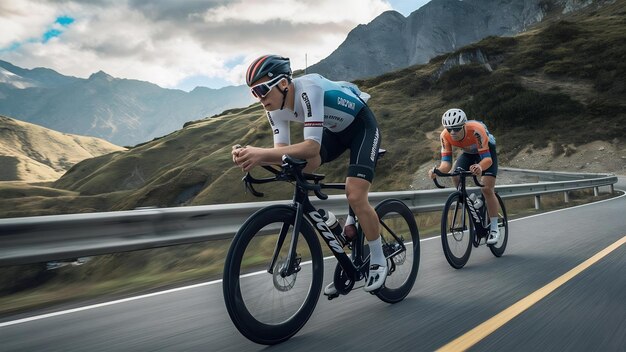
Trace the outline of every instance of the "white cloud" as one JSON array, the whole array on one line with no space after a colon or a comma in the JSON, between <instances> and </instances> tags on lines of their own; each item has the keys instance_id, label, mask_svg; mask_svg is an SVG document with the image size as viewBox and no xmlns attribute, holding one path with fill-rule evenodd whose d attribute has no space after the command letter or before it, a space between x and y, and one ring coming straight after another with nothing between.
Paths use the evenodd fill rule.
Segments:
<instances>
[{"instance_id":1,"label":"white cloud","mask_svg":"<svg viewBox=\"0 0 626 352\"><path fill-rule=\"evenodd\" d=\"M246 21L254 23L265 23L277 18L294 23L308 23L325 24L331 22L357 21L361 20L369 21L382 12L391 9L390 5L385 2L377 0L364 1L360 0L328 1L317 0L297 1L292 0L252 1L241 0L233 3L208 10L204 16L204 20L209 23L222 22L229 20Z\"/></svg>"},{"instance_id":2,"label":"white cloud","mask_svg":"<svg viewBox=\"0 0 626 352\"><path fill-rule=\"evenodd\" d=\"M51 26L55 19L55 11L51 6L37 2L31 1L0 1L0 34L0 48L8 46L14 43L24 41L34 37L39 37L46 31L48 26Z\"/></svg>"},{"instance_id":3,"label":"white cloud","mask_svg":"<svg viewBox=\"0 0 626 352\"><path fill-rule=\"evenodd\" d=\"M294 69L305 68L305 53L310 65L330 55L343 41L351 29L362 23L368 23L382 12L392 8L385 0L275 0L259 1L241 0L235 1L177 2L176 8L169 2L135 0L119 1L68 0L60 2L37 0L26 0L0 4L0 48L6 48L16 42L22 43L17 49L0 51L0 58L24 68L49 67L63 74L84 78L97 71L102 70L116 77L150 81L165 87L175 87L187 77L196 76L218 77L234 84L243 84L243 74L249 62L261 54L274 53L290 56ZM67 16L76 20L62 29L63 33L44 44L39 40L45 31L52 28L57 16Z\"/></svg>"}]
</instances>

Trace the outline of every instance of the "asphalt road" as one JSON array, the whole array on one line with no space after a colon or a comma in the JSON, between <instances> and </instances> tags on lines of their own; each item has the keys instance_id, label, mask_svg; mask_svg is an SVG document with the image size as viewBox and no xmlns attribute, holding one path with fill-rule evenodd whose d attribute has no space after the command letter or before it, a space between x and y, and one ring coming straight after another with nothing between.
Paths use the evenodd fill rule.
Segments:
<instances>
[{"instance_id":1,"label":"asphalt road","mask_svg":"<svg viewBox=\"0 0 626 352\"><path fill-rule=\"evenodd\" d=\"M312 317L303 329L289 341L270 347L254 344L240 335L228 317L223 303L221 282L213 282L155 294L45 315L35 312L29 317L7 318L0 322L0 351L252 351L268 349L278 351L343 351L348 350L433 351L454 341L473 351L626 351L626 245L622 245L578 272L570 271L626 236L626 195L618 198L511 221L509 243L504 257L495 258L485 246L474 250L466 267L460 270L451 269L443 256L439 238L422 241L419 275L411 294L402 302L391 306L360 290L331 301L322 296ZM540 290L569 272L572 276L547 294ZM534 297L536 302L529 303L527 309L516 308L516 303ZM335 263L326 260L325 265L328 282ZM474 329L483 323L494 323L497 327L483 334L487 328ZM626 179L622 177L615 189L626 190Z\"/></svg>"}]
</instances>

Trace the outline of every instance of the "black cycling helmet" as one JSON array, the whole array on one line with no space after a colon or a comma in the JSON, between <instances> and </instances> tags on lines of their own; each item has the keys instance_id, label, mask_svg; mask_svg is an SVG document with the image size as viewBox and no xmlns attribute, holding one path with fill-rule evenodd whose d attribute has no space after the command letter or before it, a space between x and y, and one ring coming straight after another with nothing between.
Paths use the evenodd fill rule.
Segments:
<instances>
[{"instance_id":1,"label":"black cycling helmet","mask_svg":"<svg viewBox=\"0 0 626 352\"><path fill-rule=\"evenodd\" d=\"M246 82L248 86L252 86L252 84L263 77L267 76L271 79L283 75L290 79L292 72L290 66L290 62L289 58L276 55L265 55L258 58L251 63L246 74Z\"/></svg>"}]
</instances>

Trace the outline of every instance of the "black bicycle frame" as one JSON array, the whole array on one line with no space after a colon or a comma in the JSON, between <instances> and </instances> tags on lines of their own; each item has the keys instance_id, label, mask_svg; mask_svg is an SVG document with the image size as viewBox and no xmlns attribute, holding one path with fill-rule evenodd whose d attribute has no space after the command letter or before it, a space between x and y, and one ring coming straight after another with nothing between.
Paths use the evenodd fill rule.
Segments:
<instances>
[{"instance_id":1,"label":"black bicycle frame","mask_svg":"<svg viewBox=\"0 0 626 352\"><path fill-rule=\"evenodd\" d=\"M463 224L465 223L465 215L466 217L465 207L468 207L476 233L480 237L484 237L488 235L488 228L483 225L484 216L481 210L475 208L473 203L469 197L466 187L466 177L470 175L465 171L461 169L457 169L454 173L446 174L439 172L434 172L439 176L444 176L448 177L455 176L459 176L459 181L456 189L461 193L462 205L461 219ZM472 175L475 183L479 188L483 186L478 181L475 175ZM440 188L445 188L436 182L435 178L435 184ZM453 219L453 223L456 223L456 211ZM484 202L483 207L487 207L486 202Z\"/></svg>"},{"instance_id":2,"label":"black bicycle frame","mask_svg":"<svg viewBox=\"0 0 626 352\"><path fill-rule=\"evenodd\" d=\"M343 248L330 229L319 212L311 203L309 199L307 190L297 185L292 205L296 210L296 214L292 232L290 249L284 265L280 270L280 276L286 277L291 275L299 270L298 263L296 259L296 252L298 237L302 223L306 218L314 227L317 233L325 242L349 277L357 278L364 265L357 267L346 253ZM268 269L268 273L273 273L273 268L277 260L279 252L285 241L289 224L283 224L281 229L272 260ZM356 244L352 252L353 258L362 258L362 235L359 233ZM334 184L320 184L321 189L345 189L345 184L338 183Z\"/></svg>"}]
</instances>

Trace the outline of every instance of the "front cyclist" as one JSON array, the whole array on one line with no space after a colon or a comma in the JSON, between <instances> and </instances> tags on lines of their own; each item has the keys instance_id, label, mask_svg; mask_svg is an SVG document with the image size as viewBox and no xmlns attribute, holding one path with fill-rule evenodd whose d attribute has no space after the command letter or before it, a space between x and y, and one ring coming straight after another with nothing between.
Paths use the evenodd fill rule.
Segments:
<instances>
[{"instance_id":1,"label":"front cyclist","mask_svg":"<svg viewBox=\"0 0 626 352\"><path fill-rule=\"evenodd\" d=\"M440 135L441 145L441 164L436 168L445 173L450 172L452 157L452 146L463 148L463 153L457 158L454 168L460 167L465 170L469 170L476 176L482 176L481 181L484 185L481 189L486 202L491 224L490 233L487 240L487 244L496 244L500 236L497 224L498 203L494 190L498 166L497 162L496 145L494 136L490 134L484 123L473 120L468 121L465 113L460 109L450 109L443 114L442 119L443 130ZM436 176L433 170L429 170L429 175L433 180ZM458 178L454 178L454 184L458 184Z\"/></svg>"},{"instance_id":2,"label":"front cyclist","mask_svg":"<svg viewBox=\"0 0 626 352\"><path fill-rule=\"evenodd\" d=\"M356 86L347 82L333 82L317 74L306 75L292 79L289 59L274 55L264 55L253 61L246 72L246 81L254 96L259 99L265 110L273 132L274 140L274 148L264 148L249 146L242 148L234 146L232 151L233 161L246 172L259 165L280 164L284 154L309 161L304 171L310 173L322 164L337 159L345 150L350 149L350 160L346 181L346 197L360 223L368 242L371 254L369 274L363 290L370 292L379 289L384 283L387 273L387 263L382 249L379 220L375 211L368 201L368 193L373 179L381 138L375 117L365 102L368 95L360 92ZM291 145L289 128L290 122L303 123L304 141ZM324 290L325 295L331 295L337 292L332 282Z\"/></svg>"}]
</instances>

